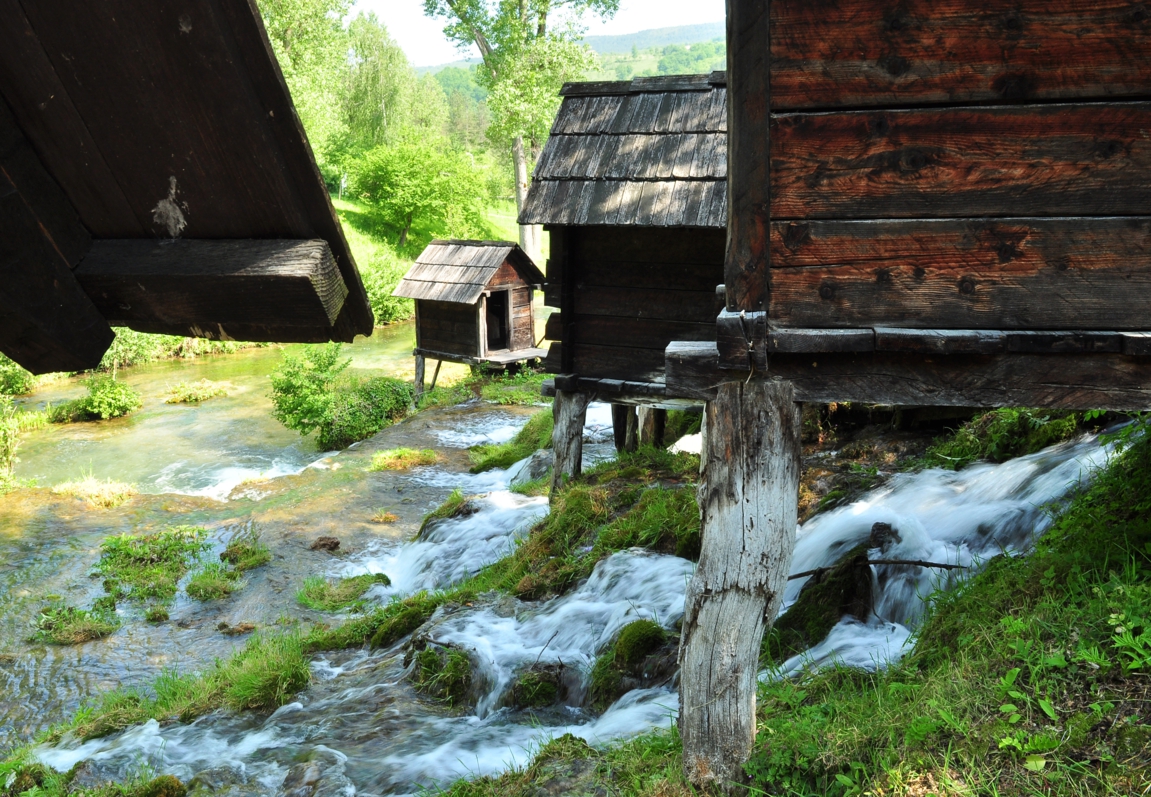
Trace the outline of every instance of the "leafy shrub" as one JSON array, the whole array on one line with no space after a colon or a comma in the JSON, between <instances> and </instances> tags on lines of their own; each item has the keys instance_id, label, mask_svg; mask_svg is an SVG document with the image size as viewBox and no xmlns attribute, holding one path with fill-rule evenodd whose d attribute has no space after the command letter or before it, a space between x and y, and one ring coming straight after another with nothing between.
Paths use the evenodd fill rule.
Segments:
<instances>
[{"instance_id":1,"label":"leafy shrub","mask_svg":"<svg viewBox=\"0 0 1151 797\"><path fill-rule=\"evenodd\" d=\"M354 381L340 378L350 363L350 359L340 360L341 344L307 347L302 356L286 353L282 362L271 376L272 386L273 416L287 427L306 435L316 430L318 446L326 450L344 448L352 443L369 437L406 413L413 397L413 386L398 379L383 377Z\"/></svg>"},{"instance_id":2,"label":"leafy shrub","mask_svg":"<svg viewBox=\"0 0 1151 797\"><path fill-rule=\"evenodd\" d=\"M139 393L128 385L117 380L114 376L97 374L90 377L85 383L88 389L88 396L47 409L48 417L52 423L63 423L79 420L106 420L126 415L139 409L142 405Z\"/></svg>"},{"instance_id":3,"label":"leafy shrub","mask_svg":"<svg viewBox=\"0 0 1151 797\"><path fill-rule=\"evenodd\" d=\"M410 266L409 262L402 260L389 250L380 246L367 261L360 263L360 272L377 325L387 324L407 319L413 314L413 303L411 299L393 296L392 293Z\"/></svg>"},{"instance_id":4,"label":"leafy shrub","mask_svg":"<svg viewBox=\"0 0 1151 797\"><path fill-rule=\"evenodd\" d=\"M3 354L0 354L0 394L11 395L22 395L32 392L38 381L36 377Z\"/></svg>"}]
</instances>

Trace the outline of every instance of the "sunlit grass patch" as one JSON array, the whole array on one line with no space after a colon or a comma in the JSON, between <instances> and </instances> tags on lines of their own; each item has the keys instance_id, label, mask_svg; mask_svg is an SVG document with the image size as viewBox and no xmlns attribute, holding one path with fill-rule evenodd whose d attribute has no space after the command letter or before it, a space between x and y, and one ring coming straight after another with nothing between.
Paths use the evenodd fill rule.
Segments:
<instances>
[{"instance_id":1,"label":"sunlit grass patch","mask_svg":"<svg viewBox=\"0 0 1151 797\"><path fill-rule=\"evenodd\" d=\"M42 642L60 645L76 644L106 637L118 630L121 624L114 612L114 606L110 609L106 606L85 610L60 604L42 609L35 621L35 633L30 637L30 641Z\"/></svg>"},{"instance_id":2,"label":"sunlit grass patch","mask_svg":"<svg viewBox=\"0 0 1151 797\"><path fill-rule=\"evenodd\" d=\"M96 508L108 509L115 508L127 502L138 493L136 485L109 480L101 480L90 474L78 480L62 483L52 488L52 492L56 494L70 496L84 501Z\"/></svg>"},{"instance_id":3,"label":"sunlit grass patch","mask_svg":"<svg viewBox=\"0 0 1151 797\"><path fill-rule=\"evenodd\" d=\"M169 388L164 403L171 404L187 403L196 404L217 397L228 396L228 386L222 383L213 382L206 379L202 379L195 382L181 382Z\"/></svg>"},{"instance_id":4,"label":"sunlit grass patch","mask_svg":"<svg viewBox=\"0 0 1151 797\"><path fill-rule=\"evenodd\" d=\"M386 586L390 584L390 580L384 573L353 576L332 581L320 576L309 577L305 580L303 588L297 592L297 599L301 605L318 611L333 612L360 608L364 605L361 598L368 589L377 584Z\"/></svg>"},{"instance_id":5,"label":"sunlit grass patch","mask_svg":"<svg viewBox=\"0 0 1151 797\"><path fill-rule=\"evenodd\" d=\"M151 598L167 602L175 596L178 582L207 547L204 539L206 531L199 527L179 526L148 535L118 535L104 539L102 546L102 554L95 571L105 578L104 585L109 594L140 600Z\"/></svg>"},{"instance_id":6,"label":"sunlit grass patch","mask_svg":"<svg viewBox=\"0 0 1151 797\"><path fill-rule=\"evenodd\" d=\"M413 467L434 465L438 459L436 451L432 449L417 450L408 448L397 448L374 453L367 471L406 470Z\"/></svg>"},{"instance_id":7,"label":"sunlit grass patch","mask_svg":"<svg viewBox=\"0 0 1151 797\"><path fill-rule=\"evenodd\" d=\"M370 520L375 523L386 524L391 524L399 521L399 515L381 508L376 510Z\"/></svg>"},{"instance_id":8,"label":"sunlit grass patch","mask_svg":"<svg viewBox=\"0 0 1151 797\"><path fill-rule=\"evenodd\" d=\"M239 573L220 563L210 563L205 565L191 576L186 586L186 591L189 597L201 601L224 599L243 586Z\"/></svg>"},{"instance_id":9,"label":"sunlit grass patch","mask_svg":"<svg viewBox=\"0 0 1151 797\"><path fill-rule=\"evenodd\" d=\"M262 542L254 526L233 536L224 550L220 555L220 560L229 564L238 574L264 565L272 561L272 553L266 544Z\"/></svg>"}]
</instances>

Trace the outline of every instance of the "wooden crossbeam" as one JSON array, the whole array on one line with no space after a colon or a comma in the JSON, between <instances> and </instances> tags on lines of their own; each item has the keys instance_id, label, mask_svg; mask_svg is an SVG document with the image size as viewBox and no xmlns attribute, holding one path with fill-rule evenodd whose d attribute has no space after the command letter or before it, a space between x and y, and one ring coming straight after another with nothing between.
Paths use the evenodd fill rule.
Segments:
<instances>
[{"instance_id":1,"label":"wooden crossbeam","mask_svg":"<svg viewBox=\"0 0 1151 797\"><path fill-rule=\"evenodd\" d=\"M103 315L113 323L148 332L234 340L320 342L332 339L334 323L349 292L326 242L322 240L97 240L76 271L77 279Z\"/></svg>"}]
</instances>

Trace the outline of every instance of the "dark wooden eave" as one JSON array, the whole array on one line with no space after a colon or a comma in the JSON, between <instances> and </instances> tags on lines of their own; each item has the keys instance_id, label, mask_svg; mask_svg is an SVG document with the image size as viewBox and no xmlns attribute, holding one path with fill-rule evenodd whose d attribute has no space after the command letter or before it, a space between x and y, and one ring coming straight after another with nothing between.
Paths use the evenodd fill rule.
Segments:
<instances>
[{"instance_id":1,"label":"dark wooden eave","mask_svg":"<svg viewBox=\"0 0 1151 797\"><path fill-rule=\"evenodd\" d=\"M0 0L0 157L5 157L4 193L21 197L22 214L4 213L0 269L6 280L0 299L0 348L32 371L90 368L111 339L105 319L152 331L208 334L262 340L350 341L357 334L370 334L373 322L366 295L255 6L250 0L190 0L177 6L133 0L97 0L79 4L57 0ZM161 313L138 317L117 308L140 303L111 298L109 282L95 279L114 249L118 277L145 276L159 293L178 298ZM268 246L284 252L311 247L313 256L296 260L291 275L273 267ZM178 237L182 241L158 260L154 246L129 243ZM217 241L230 240L229 256L219 260L202 256ZM186 253L195 253L197 279L190 277ZM309 263L317 270L303 280L298 268ZM95 258L75 272L88 276L78 281L71 272L87 257ZM227 316L228 308L248 307L244 317ZM30 301L47 284L53 296ZM161 261L172 265L171 280L166 283Z\"/></svg>"}]
</instances>

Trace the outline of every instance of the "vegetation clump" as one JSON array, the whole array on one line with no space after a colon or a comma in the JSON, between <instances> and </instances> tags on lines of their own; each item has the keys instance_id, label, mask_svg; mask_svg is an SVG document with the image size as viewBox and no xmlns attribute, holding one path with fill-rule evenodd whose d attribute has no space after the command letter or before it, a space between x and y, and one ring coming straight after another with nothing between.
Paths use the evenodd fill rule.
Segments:
<instances>
[{"instance_id":1,"label":"vegetation clump","mask_svg":"<svg viewBox=\"0 0 1151 797\"><path fill-rule=\"evenodd\" d=\"M219 556L220 560L230 565L235 572L242 573L262 566L272 561L272 553L266 544L260 539L259 534L254 527L250 527L233 536Z\"/></svg>"},{"instance_id":2,"label":"vegetation clump","mask_svg":"<svg viewBox=\"0 0 1151 797\"><path fill-rule=\"evenodd\" d=\"M70 496L84 501L95 508L108 509L115 508L125 503L138 493L136 486L110 480L100 480L89 474L81 479L56 485L52 488L52 492L56 494Z\"/></svg>"},{"instance_id":3,"label":"vegetation clump","mask_svg":"<svg viewBox=\"0 0 1151 797\"><path fill-rule=\"evenodd\" d=\"M341 449L375 434L407 413L413 397L413 385L387 376L358 380L345 377L344 372L350 363L350 358L341 360L341 344L333 343L325 346L307 346L301 356L286 352L283 361L271 375L273 416L287 427L306 435L316 431L318 447L326 450Z\"/></svg>"},{"instance_id":4,"label":"vegetation clump","mask_svg":"<svg viewBox=\"0 0 1151 797\"><path fill-rule=\"evenodd\" d=\"M500 444L488 444L476 446L470 449L469 455L473 464L470 472L477 473L497 468L507 468L538 450L550 447L554 423L551 410L544 410L533 415L526 424L511 441Z\"/></svg>"},{"instance_id":5,"label":"vegetation clump","mask_svg":"<svg viewBox=\"0 0 1151 797\"><path fill-rule=\"evenodd\" d=\"M85 384L89 393L84 397L52 407L48 411L49 420L54 423L64 423L89 420L107 420L124 416L139 409L143 405L139 393L130 386L109 374L95 374L87 379Z\"/></svg>"},{"instance_id":6,"label":"vegetation clump","mask_svg":"<svg viewBox=\"0 0 1151 797\"><path fill-rule=\"evenodd\" d=\"M507 406L529 406L549 403L550 399L541 396L541 385L548 375L527 367L514 371L493 371L477 365L468 377L451 385L442 385L425 392L418 402L418 408L423 409L434 406L454 405L472 399L477 399Z\"/></svg>"},{"instance_id":7,"label":"vegetation clump","mask_svg":"<svg viewBox=\"0 0 1151 797\"><path fill-rule=\"evenodd\" d=\"M432 449L417 450L408 448L397 448L375 453L367 469L368 471L407 470L413 467L434 465L438 459L437 453Z\"/></svg>"},{"instance_id":8,"label":"vegetation clump","mask_svg":"<svg viewBox=\"0 0 1151 797\"><path fill-rule=\"evenodd\" d=\"M361 598L368 589L377 584L387 586L391 583L387 575L382 573L365 574L329 581L321 576L310 577L305 580L303 588L297 592L297 599L300 604L311 609L324 612L353 611L362 609L366 603Z\"/></svg>"},{"instance_id":9,"label":"vegetation clump","mask_svg":"<svg viewBox=\"0 0 1151 797\"><path fill-rule=\"evenodd\" d=\"M18 461L17 453L20 441L19 437L21 430L18 414L10 396L0 394L0 485L10 484L13 480L15 466Z\"/></svg>"},{"instance_id":10,"label":"vegetation clump","mask_svg":"<svg viewBox=\"0 0 1151 797\"><path fill-rule=\"evenodd\" d=\"M35 621L35 633L30 637L30 641L61 645L77 644L102 638L110 635L120 628L121 623L114 613L114 601L110 609L105 603L95 607L91 610L85 610L61 604L53 605L41 610Z\"/></svg>"},{"instance_id":11,"label":"vegetation clump","mask_svg":"<svg viewBox=\"0 0 1151 797\"><path fill-rule=\"evenodd\" d=\"M370 520L375 523L386 524L390 524L398 522L399 516L392 512L382 508L375 511Z\"/></svg>"},{"instance_id":12,"label":"vegetation clump","mask_svg":"<svg viewBox=\"0 0 1151 797\"><path fill-rule=\"evenodd\" d=\"M217 600L225 598L242 587L243 583L238 572L222 563L208 563L194 573L190 578L186 586L186 591L189 597L199 601Z\"/></svg>"},{"instance_id":13,"label":"vegetation clump","mask_svg":"<svg viewBox=\"0 0 1151 797\"><path fill-rule=\"evenodd\" d=\"M563 677L565 668L563 664L543 664L535 663L518 674L511 690L511 702L514 707L523 709L544 708L557 704L566 697L566 685Z\"/></svg>"},{"instance_id":14,"label":"vegetation clump","mask_svg":"<svg viewBox=\"0 0 1151 797\"><path fill-rule=\"evenodd\" d=\"M416 690L451 707L458 706L464 702L472 681L471 662L467 653L455 647L428 644L422 649L415 653L413 666L409 677Z\"/></svg>"},{"instance_id":15,"label":"vegetation clump","mask_svg":"<svg viewBox=\"0 0 1151 797\"><path fill-rule=\"evenodd\" d=\"M635 621L623 627L610 647L598 657L592 670L589 698L593 706L600 710L605 709L634 685L625 682L629 675L634 680L644 676L644 665L648 657L664 646L668 640L667 632L657 623L651 620L644 619Z\"/></svg>"},{"instance_id":16,"label":"vegetation clump","mask_svg":"<svg viewBox=\"0 0 1151 797\"><path fill-rule=\"evenodd\" d=\"M105 579L104 587L110 595L137 601L152 599L166 602L174 598L179 580L187 573L193 563L207 547L205 540L206 532L202 527L178 526L151 534L134 536L127 534L113 536L103 540L101 557L94 570Z\"/></svg>"},{"instance_id":17,"label":"vegetation clump","mask_svg":"<svg viewBox=\"0 0 1151 797\"><path fill-rule=\"evenodd\" d=\"M475 513L478 509L473 502L474 496L465 496L461 489L456 488L442 504L424 517L419 530L419 536L423 534L433 522L467 516Z\"/></svg>"},{"instance_id":18,"label":"vegetation clump","mask_svg":"<svg viewBox=\"0 0 1151 797\"><path fill-rule=\"evenodd\" d=\"M978 460L998 462L1036 452L1048 446L1070 439L1083 431L1084 416L1076 413L1020 408L1001 408L987 412L964 424L950 436L936 441L926 452L922 462L925 466L958 469Z\"/></svg>"},{"instance_id":19,"label":"vegetation clump","mask_svg":"<svg viewBox=\"0 0 1151 797\"><path fill-rule=\"evenodd\" d=\"M206 379L202 379L195 382L181 382L170 388L164 403L171 404L177 404L182 403L197 404L215 397L223 397L228 395L227 387L223 384L212 382Z\"/></svg>"}]
</instances>

